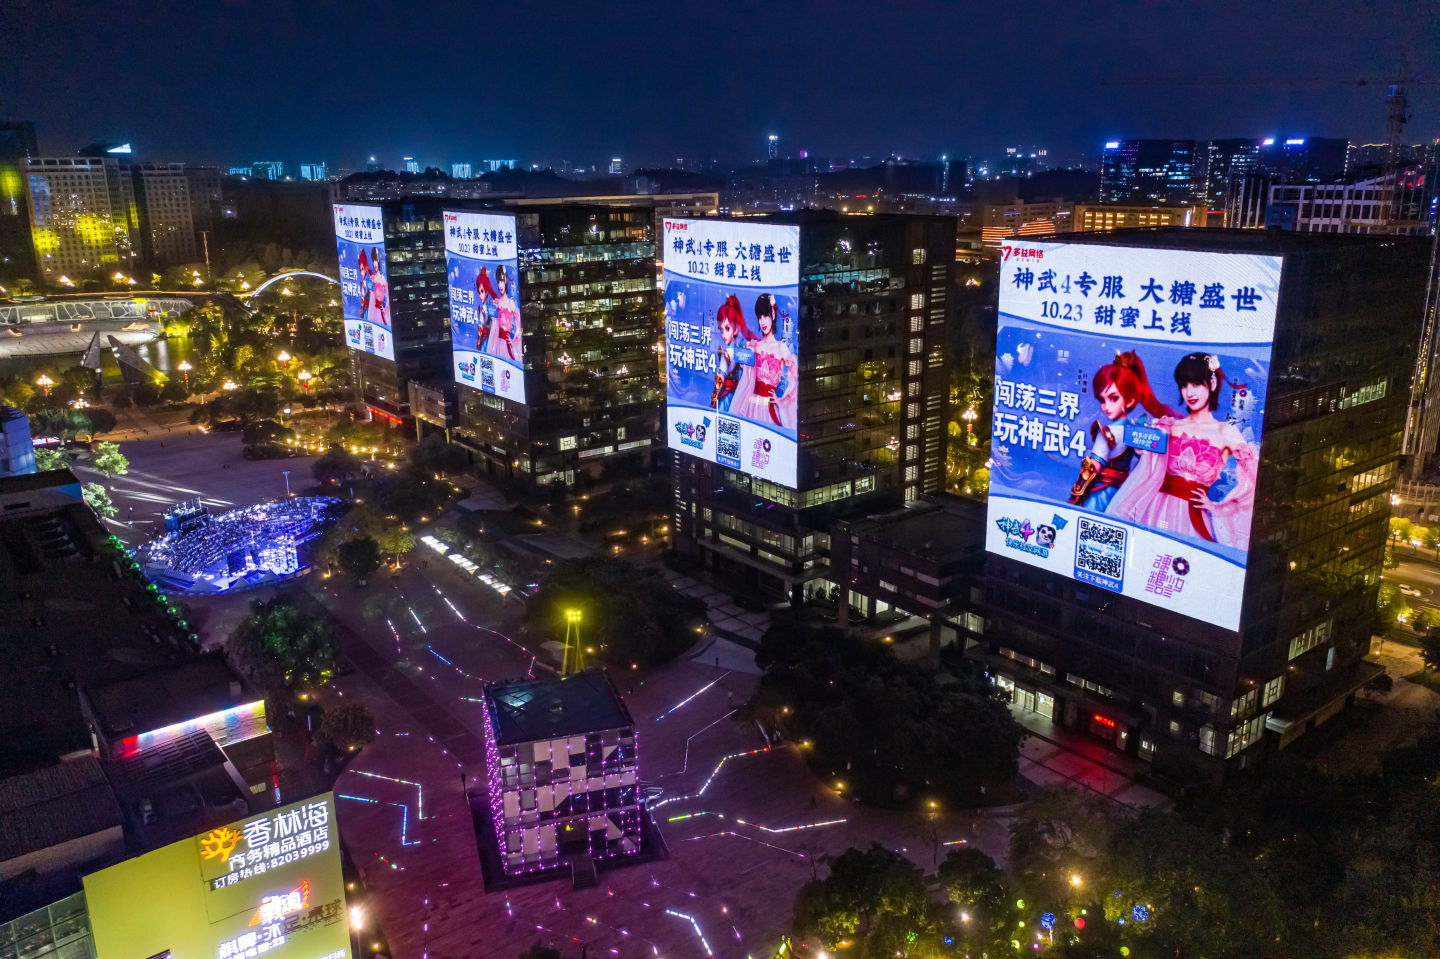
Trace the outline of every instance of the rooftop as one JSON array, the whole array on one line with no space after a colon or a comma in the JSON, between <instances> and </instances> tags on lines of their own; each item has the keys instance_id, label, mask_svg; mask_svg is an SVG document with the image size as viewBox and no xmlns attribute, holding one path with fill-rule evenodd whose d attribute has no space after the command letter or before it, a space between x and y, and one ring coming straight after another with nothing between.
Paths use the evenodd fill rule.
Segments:
<instances>
[{"instance_id":1,"label":"rooftop","mask_svg":"<svg viewBox=\"0 0 1440 959\"><path fill-rule=\"evenodd\" d=\"M1282 255L1350 248L1372 248L1429 242L1422 238L1383 235L1302 233L1288 230L1272 229L1262 230L1205 228L1160 227L1125 229L1102 233L1073 233L1036 239L1040 242L1055 242L1200 251Z\"/></svg>"},{"instance_id":2,"label":"rooftop","mask_svg":"<svg viewBox=\"0 0 1440 959\"><path fill-rule=\"evenodd\" d=\"M79 686L98 687L131 679L192 657L188 635L167 614L159 599L107 537L93 513L78 500L59 497L59 505L0 514L0 584L4 584L5 599L0 608L0 736L6 747L0 754L0 776L47 766L68 753L92 748L91 736L76 693ZM0 503L10 506L19 487L49 478L53 491L74 479L66 470L0 480ZM26 487L49 498L42 485ZM35 498L23 491L20 499Z\"/></svg>"},{"instance_id":3,"label":"rooftop","mask_svg":"<svg viewBox=\"0 0 1440 959\"><path fill-rule=\"evenodd\" d=\"M245 692L234 672L227 666L220 653L216 652L130 678L84 689L102 734L108 737L136 735L227 710L261 698Z\"/></svg>"},{"instance_id":4,"label":"rooftop","mask_svg":"<svg viewBox=\"0 0 1440 959\"><path fill-rule=\"evenodd\" d=\"M985 505L951 495L927 499L905 508L842 523L842 527L860 538L941 564L984 550Z\"/></svg>"},{"instance_id":5,"label":"rooftop","mask_svg":"<svg viewBox=\"0 0 1440 959\"><path fill-rule=\"evenodd\" d=\"M122 825L125 818L97 759L87 756L74 761L62 763L0 781L0 862Z\"/></svg>"},{"instance_id":6,"label":"rooftop","mask_svg":"<svg viewBox=\"0 0 1440 959\"><path fill-rule=\"evenodd\" d=\"M588 670L568 677L490 684L483 693L498 745L538 741L633 725L632 718L607 674L599 670Z\"/></svg>"}]
</instances>

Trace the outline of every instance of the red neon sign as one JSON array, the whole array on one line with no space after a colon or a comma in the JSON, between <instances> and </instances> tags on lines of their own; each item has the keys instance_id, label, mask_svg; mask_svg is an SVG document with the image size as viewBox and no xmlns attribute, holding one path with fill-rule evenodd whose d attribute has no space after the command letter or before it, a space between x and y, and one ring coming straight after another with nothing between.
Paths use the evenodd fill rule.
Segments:
<instances>
[{"instance_id":1,"label":"red neon sign","mask_svg":"<svg viewBox=\"0 0 1440 959\"><path fill-rule=\"evenodd\" d=\"M1109 728L1115 728L1117 724L1115 720L1106 717L1099 714L1094 714L1093 717L1094 721Z\"/></svg>"}]
</instances>

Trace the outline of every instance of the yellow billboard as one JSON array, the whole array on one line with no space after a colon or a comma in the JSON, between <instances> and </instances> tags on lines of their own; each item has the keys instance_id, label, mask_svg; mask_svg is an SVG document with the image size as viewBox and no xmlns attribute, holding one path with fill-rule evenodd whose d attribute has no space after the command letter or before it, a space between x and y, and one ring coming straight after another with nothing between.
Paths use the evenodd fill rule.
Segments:
<instances>
[{"instance_id":1,"label":"yellow billboard","mask_svg":"<svg viewBox=\"0 0 1440 959\"><path fill-rule=\"evenodd\" d=\"M145 959L158 956L181 959L352 959L333 794L327 793L225 825L85 877L84 884L98 959Z\"/></svg>"}]
</instances>

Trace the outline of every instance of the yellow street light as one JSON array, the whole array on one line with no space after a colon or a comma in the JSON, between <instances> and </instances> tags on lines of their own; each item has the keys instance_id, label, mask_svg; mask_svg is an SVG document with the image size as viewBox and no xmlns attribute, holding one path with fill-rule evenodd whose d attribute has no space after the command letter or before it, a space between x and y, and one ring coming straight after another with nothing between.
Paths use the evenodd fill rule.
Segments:
<instances>
[{"instance_id":1,"label":"yellow street light","mask_svg":"<svg viewBox=\"0 0 1440 959\"><path fill-rule=\"evenodd\" d=\"M573 609L566 610L566 618L567 622L581 622L581 611Z\"/></svg>"}]
</instances>

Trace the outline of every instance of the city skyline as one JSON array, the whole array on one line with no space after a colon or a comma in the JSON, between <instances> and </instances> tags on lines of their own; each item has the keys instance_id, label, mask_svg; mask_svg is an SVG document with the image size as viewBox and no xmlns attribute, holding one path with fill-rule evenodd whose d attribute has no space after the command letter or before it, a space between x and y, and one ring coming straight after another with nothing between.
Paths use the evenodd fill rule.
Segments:
<instances>
[{"instance_id":1,"label":"city skyline","mask_svg":"<svg viewBox=\"0 0 1440 959\"><path fill-rule=\"evenodd\" d=\"M36 121L44 154L64 154L99 138L129 139L146 158L227 164L267 157L361 169L372 154L392 169L407 155L430 167L497 156L556 165L567 159L587 166L620 154L628 166L762 159L771 133L780 136L780 155L939 157L994 154L1019 143L1045 145L1058 160L1097 155L1106 140L1131 137L1336 136L1367 143L1384 139L1384 85L1399 76L1409 50L1410 141L1434 137L1436 55L1436 18L1416 18L1406 5L1387 2L1357 16L1339 3L1326 3L1301 21L1279 5L1219 6L1140 22L1127 10L994 11L928 3L907 7L907 18L862 31L866 11L854 4L778 11L743 5L723 13L647 3L558 21L544 8L464 12L410 7L405 18L341 21L324 11L280 9L242 16L214 11L154 11L133 3L85 13L93 29L60 37L55 32L66 19L51 8L21 13L0 46L28 68L9 79L3 101L12 116ZM206 38L193 56L157 62L143 72L125 66L125 54L160 32ZM352 70L376 28L404 51ZM625 62L626 53L667 48L686 51L642 69ZM503 37L498 62L475 37ZM69 49L64 58L26 57L26 50ZM1056 39L1036 38L1035 23L1046 23Z\"/></svg>"}]
</instances>

